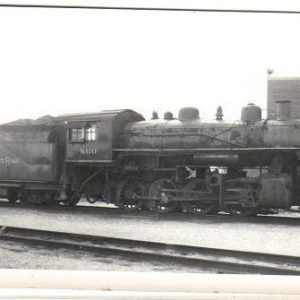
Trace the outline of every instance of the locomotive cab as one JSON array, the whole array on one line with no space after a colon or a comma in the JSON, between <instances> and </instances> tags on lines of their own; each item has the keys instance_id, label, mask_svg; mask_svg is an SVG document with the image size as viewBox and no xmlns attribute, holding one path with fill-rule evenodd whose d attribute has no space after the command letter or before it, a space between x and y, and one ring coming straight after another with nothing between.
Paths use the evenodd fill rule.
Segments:
<instances>
[{"instance_id":1,"label":"locomotive cab","mask_svg":"<svg viewBox=\"0 0 300 300\"><path fill-rule=\"evenodd\" d=\"M92 120L88 121L71 121L66 124L66 134L67 138L66 153L66 162L85 163L108 162L112 162L111 151L111 138L105 138L104 134L107 133L109 126L105 126L98 120Z\"/></svg>"},{"instance_id":2,"label":"locomotive cab","mask_svg":"<svg viewBox=\"0 0 300 300\"><path fill-rule=\"evenodd\" d=\"M111 110L107 111L102 111L99 113L92 113L76 115L69 115L60 117L65 124L66 130L66 163L85 164L107 164L112 163L114 159L113 154L113 148L118 146L119 142L119 133L128 122L143 120L142 116L131 110Z\"/></svg>"}]
</instances>

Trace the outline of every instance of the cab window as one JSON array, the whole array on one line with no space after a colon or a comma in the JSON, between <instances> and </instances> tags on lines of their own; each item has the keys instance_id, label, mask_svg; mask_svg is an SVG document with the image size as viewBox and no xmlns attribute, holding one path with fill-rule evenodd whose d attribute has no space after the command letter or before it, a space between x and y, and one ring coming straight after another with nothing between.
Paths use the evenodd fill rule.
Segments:
<instances>
[{"instance_id":1,"label":"cab window","mask_svg":"<svg viewBox=\"0 0 300 300\"><path fill-rule=\"evenodd\" d=\"M91 125L86 128L85 129L85 139L88 141L95 141L96 139L96 125Z\"/></svg>"},{"instance_id":2,"label":"cab window","mask_svg":"<svg viewBox=\"0 0 300 300\"><path fill-rule=\"evenodd\" d=\"M72 141L80 141L84 140L84 129L82 128L71 128L69 132L69 139Z\"/></svg>"}]
</instances>

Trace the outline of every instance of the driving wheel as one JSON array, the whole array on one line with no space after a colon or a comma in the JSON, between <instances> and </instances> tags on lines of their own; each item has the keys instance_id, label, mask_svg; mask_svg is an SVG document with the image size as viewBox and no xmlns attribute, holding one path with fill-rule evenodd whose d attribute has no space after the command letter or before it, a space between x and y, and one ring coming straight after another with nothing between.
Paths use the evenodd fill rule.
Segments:
<instances>
[{"instance_id":1,"label":"driving wheel","mask_svg":"<svg viewBox=\"0 0 300 300\"><path fill-rule=\"evenodd\" d=\"M166 212L171 212L175 211L178 207L178 202L170 201L174 197L176 196L176 192L167 191L165 192L160 190L163 189L176 189L176 185L175 184L172 180L166 178L162 178L155 181L151 184L149 189L148 192L148 196L151 198L157 198L154 200L148 200L146 204L147 209L151 211Z\"/></svg>"},{"instance_id":2,"label":"driving wheel","mask_svg":"<svg viewBox=\"0 0 300 300\"><path fill-rule=\"evenodd\" d=\"M210 201L205 202L201 201L181 201L180 205L183 212L186 212L196 214L204 215L212 213L216 211L216 204L215 204ZM188 183L184 188L184 197L188 199L194 197L193 191L206 192L204 193L209 192L207 185L205 180L198 179L194 179Z\"/></svg>"}]
</instances>

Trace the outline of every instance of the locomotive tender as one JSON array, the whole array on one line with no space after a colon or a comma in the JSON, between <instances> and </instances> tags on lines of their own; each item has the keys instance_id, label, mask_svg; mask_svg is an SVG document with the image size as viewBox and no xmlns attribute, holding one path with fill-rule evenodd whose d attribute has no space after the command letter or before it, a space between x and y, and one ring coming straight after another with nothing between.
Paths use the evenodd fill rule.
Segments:
<instances>
[{"instance_id":1,"label":"locomotive tender","mask_svg":"<svg viewBox=\"0 0 300 300\"><path fill-rule=\"evenodd\" d=\"M127 210L147 209L151 211L180 211L203 214L214 213L221 210L236 214L253 214L279 208L287 208L293 205L299 205L300 169L300 120L290 118L290 101L277 101L277 116L275 120L262 120L260 107L250 104L242 109L240 121L228 122L223 120L222 108L218 108L215 121L207 122L200 118L198 108L187 107L180 110L177 119L173 118L171 113L166 113L164 119L155 118L146 122L141 115L131 110L113 110L97 113L66 115L29 124L14 122L0 126L0 195L12 202L19 200L23 202L36 203L59 203L67 205L75 205L83 194L89 202L103 201L112 203Z\"/></svg>"}]
</instances>

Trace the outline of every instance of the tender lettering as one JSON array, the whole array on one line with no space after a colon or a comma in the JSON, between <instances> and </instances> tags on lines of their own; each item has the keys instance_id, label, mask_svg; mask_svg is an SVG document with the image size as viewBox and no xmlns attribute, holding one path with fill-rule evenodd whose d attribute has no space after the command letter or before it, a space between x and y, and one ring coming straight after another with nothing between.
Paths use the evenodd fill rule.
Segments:
<instances>
[{"instance_id":1,"label":"tender lettering","mask_svg":"<svg viewBox=\"0 0 300 300\"><path fill-rule=\"evenodd\" d=\"M17 158L11 158L8 156L7 156L3 158L0 158L0 164L4 164L8 166L12 164L17 164L21 161Z\"/></svg>"}]
</instances>

